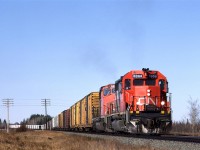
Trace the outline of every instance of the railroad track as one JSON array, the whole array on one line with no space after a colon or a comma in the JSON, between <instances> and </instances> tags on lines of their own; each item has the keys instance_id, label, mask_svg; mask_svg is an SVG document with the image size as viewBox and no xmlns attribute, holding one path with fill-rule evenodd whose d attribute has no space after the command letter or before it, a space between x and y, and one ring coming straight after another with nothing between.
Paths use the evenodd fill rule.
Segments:
<instances>
[{"instance_id":1,"label":"railroad track","mask_svg":"<svg viewBox=\"0 0 200 150\"><path fill-rule=\"evenodd\" d=\"M200 144L200 137L183 136L171 135L133 135L135 136L130 136L133 137L137 138L150 139L157 140L172 141L183 142L198 143Z\"/></svg>"},{"instance_id":2,"label":"railroad track","mask_svg":"<svg viewBox=\"0 0 200 150\"><path fill-rule=\"evenodd\" d=\"M183 142L196 143L200 144L200 136L195 136L197 137L192 136L180 135L176 136L178 135L169 134L163 135L147 134L135 134L119 133L115 133L101 132L97 133L99 132L74 132L76 133L86 134L90 134L105 135L110 136L127 137L133 138L148 139L155 140L172 141ZM74 131L67 131L69 132L73 132Z\"/></svg>"}]
</instances>

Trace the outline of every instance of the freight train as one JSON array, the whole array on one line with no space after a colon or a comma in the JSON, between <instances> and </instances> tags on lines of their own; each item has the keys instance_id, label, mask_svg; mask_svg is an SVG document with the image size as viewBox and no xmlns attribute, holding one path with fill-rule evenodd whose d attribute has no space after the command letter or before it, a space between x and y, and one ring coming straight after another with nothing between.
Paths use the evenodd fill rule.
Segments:
<instances>
[{"instance_id":1,"label":"freight train","mask_svg":"<svg viewBox=\"0 0 200 150\"><path fill-rule=\"evenodd\" d=\"M170 131L172 126L171 94L169 92L168 83L167 79L161 72L153 70L149 70L148 68L144 68L141 70L133 70L120 77L114 84L110 84L100 87L99 92L92 92L77 102L68 109L62 112L47 123L46 126L47 129L64 130L87 131L94 130L92 131L115 132L142 133L166 133Z\"/></svg>"}]
</instances>

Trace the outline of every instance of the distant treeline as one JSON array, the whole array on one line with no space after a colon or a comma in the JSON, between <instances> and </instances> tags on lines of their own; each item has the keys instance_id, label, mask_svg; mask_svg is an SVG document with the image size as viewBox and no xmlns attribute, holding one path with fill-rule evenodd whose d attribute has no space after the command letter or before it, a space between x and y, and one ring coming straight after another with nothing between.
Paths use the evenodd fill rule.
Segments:
<instances>
[{"instance_id":1,"label":"distant treeline","mask_svg":"<svg viewBox=\"0 0 200 150\"><path fill-rule=\"evenodd\" d=\"M199 100L198 98L194 100L190 95L190 97L188 101L188 118L187 120L183 119L183 121L175 122L173 122L172 131L173 132L183 134L189 134L196 135L200 135L200 108L199 110L200 106Z\"/></svg>"},{"instance_id":2,"label":"distant treeline","mask_svg":"<svg viewBox=\"0 0 200 150\"><path fill-rule=\"evenodd\" d=\"M17 122L13 124L17 125L21 124L32 125L42 125L46 123L47 122L53 118L49 115L45 116L41 114L34 114L29 117L30 118L24 119L19 123ZM7 123L5 119L2 121L0 118L0 129L5 129L7 127Z\"/></svg>"},{"instance_id":3,"label":"distant treeline","mask_svg":"<svg viewBox=\"0 0 200 150\"><path fill-rule=\"evenodd\" d=\"M34 114L29 117L31 118L24 119L20 124L35 125L42 125L46 123L47 122L53 118L49 115L45 116L41 114Z\"/></svg>"},{"instance_id":4,"label":"distant treeline","mask_svg":"<svg viewBox=\"0 0 200 150\"><path fill-rule=\"evenodd\" d=\"M188 120L186 121L173 122L172 131L172 132L177 133L184 134L199 135L200 135L200 122L199 122L195 124L191 124Z\"/></svg>"}]
</instances>

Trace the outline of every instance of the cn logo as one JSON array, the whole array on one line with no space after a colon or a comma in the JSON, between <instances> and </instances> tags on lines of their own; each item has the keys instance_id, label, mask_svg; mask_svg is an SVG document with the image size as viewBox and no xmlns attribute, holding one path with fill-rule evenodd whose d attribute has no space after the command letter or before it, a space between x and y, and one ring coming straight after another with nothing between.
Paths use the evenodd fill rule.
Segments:
<instances>
[{"instance_id":1,"label":"cn logo","mask_svg":"<svg viewBox=\"0 0 200 150\"><path fill-rule=\"evenodd\" d=\"M156 105L153 99L149 97L147 99L143 97L139 98L138 99L138 100L136 104L141 106L142 105L147 104L145 105L150 104Z\"/></svg>"}]
</instances>

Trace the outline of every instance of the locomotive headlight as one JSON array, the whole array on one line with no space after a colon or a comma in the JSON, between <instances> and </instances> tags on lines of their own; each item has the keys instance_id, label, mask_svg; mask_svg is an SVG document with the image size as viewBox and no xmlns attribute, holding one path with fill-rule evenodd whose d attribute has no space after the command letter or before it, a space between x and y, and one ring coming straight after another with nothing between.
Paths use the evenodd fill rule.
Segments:
<instances>
[{"instance_id":1,"label":"locomotive headlight","mask_svg":"<svg viewBox=\"0 0 200 150\"><path fill-rule=\"evenodd\" d=\"M147 91L147 96L148 96L152 95L150 94L151 90L149 88Z\"/></svg>"},{"instance_id":2,"label":"locomotive headlight","mask_svg":"<svg viewBox=\"0 0 200 150\"><path fill-rule=\"evenodd\" d=\"M162 106L165 105L165 101L161 101L161 104Z\"/></svg>"}]
</instances>

